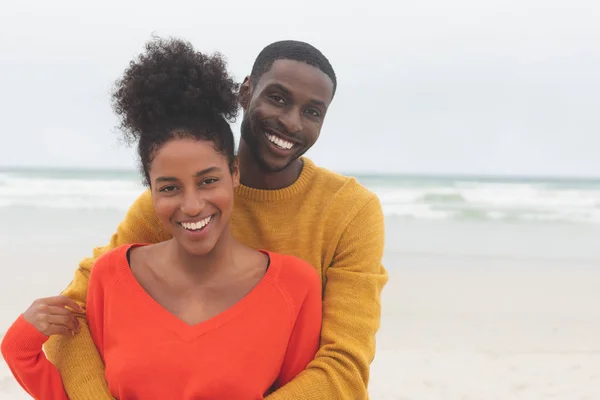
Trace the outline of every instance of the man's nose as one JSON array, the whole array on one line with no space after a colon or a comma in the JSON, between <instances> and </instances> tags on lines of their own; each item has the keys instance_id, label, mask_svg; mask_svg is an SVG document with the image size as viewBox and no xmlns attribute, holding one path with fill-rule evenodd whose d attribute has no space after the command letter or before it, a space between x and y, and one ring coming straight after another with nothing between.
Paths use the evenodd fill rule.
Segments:
<instances>
[{"instance_id":1,"label":"man's nose","mask_svg":"<svg viewBox=\"0 0 600 400\"><path fill-rule=\"evenodd\" d=\"M279 119L281 123L285 128L288 133L296 133L302 131L302 120L301 111L295 108L293 108L281 115Z\"/></svg>"}]
</instances>

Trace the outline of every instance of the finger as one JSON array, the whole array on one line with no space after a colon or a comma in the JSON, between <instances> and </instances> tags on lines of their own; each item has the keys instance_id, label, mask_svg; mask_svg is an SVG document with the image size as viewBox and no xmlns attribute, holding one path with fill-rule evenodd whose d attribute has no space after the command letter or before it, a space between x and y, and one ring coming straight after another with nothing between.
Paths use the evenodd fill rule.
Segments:
<instances>
[{"instance_id":1,"label":"finger","mask_svg":"<svg viewBox=\"0 0 600 400\"><path fill-rule=\"evenodd\" d=\"M63 325L56 325L46 322L41 322L37 328L43 335L49 336L58 334L65 335L74 335L74 332Z\"/></svg>"},{"instance_id":2,"label":"finger","mask_svg":"<svg viewBox=\"0 0 600 400\"><path fill-rule=\"evenodd\" d=\"M82 311L81 307L73 300L65 296L61 295L58 296L50 297L46 299L46 304L47 304L51 306L64 307L69 307L74 310L78 312Z\"/></svg>"},{"instance_id":3,"label":"finger","mask_svg":"<svg viewBox=\"0 0 600 400\"><path fill-rule=\"evenodd\" d=\"M41 303L36 306L34 310L35 320L43 321L47 321L49 316L61 316L73 319L76 326L80 325L79 324L75 314L71 311L65 308L57 306L51 306Z\"/></svg>"},{"instance_id":4,"label":"finger","mask_svg":"<svg viewBox=\"0 0 600 400\"><path fill-rule=\"evenodd\" d=\"M78 330L79 328L77 320L72 314L68 316L62 315L49 315L47 318L47 323L55 325L61 325L65 326L68 330Z\"/></svg>"},{"instance_id":5,"label":"finger","mask_svg":"<svg viewBox=\"0 0 600 400\"><path fill-rule=\"evenodd\" d=\"M39 308L38 311L42 313L49 314L47 315L75 316L75 314L70 310L69 309L58 306L52 306L46 305L44 306Z\"/></svg>"},{"instance_id":6,"label":"finger","mask_svg":"<svg viewBox=\"0 0 600 400\"><path fill-rule=\"evenodd\" d=\"M44 323L44 327L41 327L40 330L44 330L48 329L47 324L65 325L67 328L78 332L80 328L78 319L75 314L67 309L57 306L49 306L45 304L38 304L33 317L34 318L28 321L39 325Z\"/></svg>"},{"instance_id":7,"label":"finger","mask_svg":"<svg viewBox=\"0 0 600 400\"><path fill-rule=\"evenodd\" d=\"M78 312L82 311L81 307L73 300L63 295L56 296L50 297L43 299L45 304L52 306L65 307L69 307Z\"/></svg>"}]
</instances>

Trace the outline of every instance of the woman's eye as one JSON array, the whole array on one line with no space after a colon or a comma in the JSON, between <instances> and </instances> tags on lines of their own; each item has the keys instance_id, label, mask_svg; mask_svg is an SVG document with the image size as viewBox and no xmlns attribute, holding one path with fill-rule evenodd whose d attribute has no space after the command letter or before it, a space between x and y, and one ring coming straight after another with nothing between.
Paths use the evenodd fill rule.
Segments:
<instances>
[{"instance_id":1,"label":"woman's eye","mask_svg":"<svg viewBox=\"0 0 600 400\"><path fill-rule=\"evenodd\" d=\"M161 187L160 192L169 192L173 191L177 189L176 186L167 186L162 188Z\"/></svg>"},{"instance_id":2,"label":"woman's eye","mask_svg":"<svg viewBox=\"0 0 600 400\"><path fill-rule=\"evenodd\" d=\"M210 178L203 180L201 183L201 185L208 185L216 182L219 180L216 178Z\"/></svg>"}]
</instances>

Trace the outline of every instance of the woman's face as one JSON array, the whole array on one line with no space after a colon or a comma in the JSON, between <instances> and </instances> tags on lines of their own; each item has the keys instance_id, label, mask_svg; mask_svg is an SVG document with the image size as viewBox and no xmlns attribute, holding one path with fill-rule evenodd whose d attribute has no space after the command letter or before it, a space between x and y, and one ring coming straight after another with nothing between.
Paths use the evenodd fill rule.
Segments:
<instances>
[{"instance_id":1,"label":"woman's face","mask_svg":"<svg viewBox=\"0 0 600 400\"><path fill-rule=\"evenodd\" d=\"M149 170L150 183L155 211L163 225L186 251L192 255L204 255L209 253L228 229L234 202L234 189L239 183L239 174L236 166L233 175L229 167L227 157L216 151L212 142L187 138L177 138L169 141L159 148L155 154Z\"/></svg>"}]
</instances>

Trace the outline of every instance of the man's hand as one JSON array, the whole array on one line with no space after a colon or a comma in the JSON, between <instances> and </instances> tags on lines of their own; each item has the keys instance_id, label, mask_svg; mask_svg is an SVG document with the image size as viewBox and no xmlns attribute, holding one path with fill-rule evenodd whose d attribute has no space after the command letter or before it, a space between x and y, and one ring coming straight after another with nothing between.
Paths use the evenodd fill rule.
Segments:
<instances>
[{"instance_id":1,"label":"man's hand","mask_svg":"<svg viewBox=\"0 0 600 400\"><path fill-rule=\"evenodd\" d=\"M35 300L23 315L24 319L44 335L49 336L57 334L68 335L75 335L79 330L79 324L75 315L65 307L69 307L78 313L82 310L76 302L65 296L54 296Z\"/></svg>"}]
</instances>

